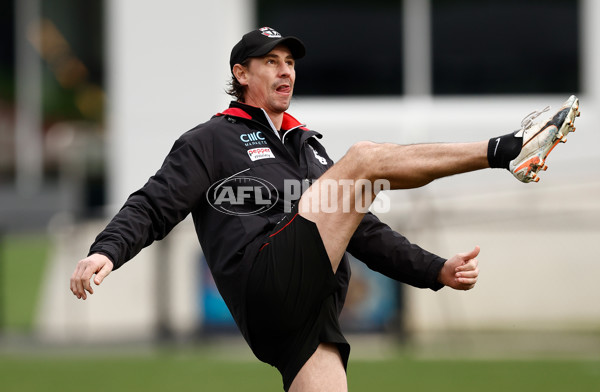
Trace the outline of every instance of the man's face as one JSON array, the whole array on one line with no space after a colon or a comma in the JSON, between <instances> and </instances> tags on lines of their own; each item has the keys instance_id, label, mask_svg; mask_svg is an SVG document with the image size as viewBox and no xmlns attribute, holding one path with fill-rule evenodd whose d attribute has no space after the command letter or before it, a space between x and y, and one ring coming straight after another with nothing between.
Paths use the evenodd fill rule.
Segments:
<instances>
[{"instance_id":1,"label":"man's face","mask_svg":"<svg viewBox=\"0 0 600 392\"><path fill-rule=\"evenodd\" d=\"M253 106L260 107L266 110L268 114L278 114L282 113L288 109L292 97L295 78L295 62L289 49L285 46L279 45L266 55L262 57L252 58L248 66L246 74L245 83L247 87L244 98L245 103Z\"/></svg>"}]
</instances>

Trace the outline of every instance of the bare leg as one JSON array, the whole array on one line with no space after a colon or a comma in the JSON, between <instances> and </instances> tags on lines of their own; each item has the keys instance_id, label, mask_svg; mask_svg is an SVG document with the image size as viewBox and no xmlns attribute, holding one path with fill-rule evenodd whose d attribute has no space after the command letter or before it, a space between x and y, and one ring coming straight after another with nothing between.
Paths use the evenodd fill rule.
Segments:
<instances>
[{"instance_id":1,"label":"bare leg","mask_svg":"<svg viewBox=\"0 0 600 392\"><path fill-rule=\"evenodd\" d=\"M403 189L416 188L442 177L488 168L487 151L488 141L474 143L402 145L361 142L352 146L345 156L318 179L302 196L299 203L299 214L316 224L325 246L334 272L336 272L350 239L366 212L357 210L357 201L374 200L377 191L367 193L363 187L355 186L357 180L367 180L371 182L380 179L388 180L392 189ZM333 211L325 212L320 208L325 203L338 207ZM320 186L333 183L339 184L336 188ZM352 180L344 184L339 180Z\"/></svg>"},{"instance_id":2,"label":"bare leg","mask_svg":"<svg viewBox=\"0 0 600 392\"><path fill-rule=\"evenodd\" d=\"M294 379L290 387L289 392L319 392L323 391L332 392L348 392L346 375L340 354L336 346L332 344L321 343L315 352L304 365Z\"/></svg>"}]
</instances>

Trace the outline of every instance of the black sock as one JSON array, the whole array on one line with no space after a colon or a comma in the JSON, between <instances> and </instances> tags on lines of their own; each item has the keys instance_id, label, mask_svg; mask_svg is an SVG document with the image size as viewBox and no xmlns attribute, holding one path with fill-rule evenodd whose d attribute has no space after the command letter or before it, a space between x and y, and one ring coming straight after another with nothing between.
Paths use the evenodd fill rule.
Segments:
<instances>
[{"instance_id":1,"label":"black sock","mask_svg":"<svg viewBox=\"0 0 600 392\"><path fill-rule=\"evenodd\" d=\"M521 150L522 146L522 137L515 137L515 132L509 134L493 138L489 140L487 154L488 162L491 168L504 168L508 169L510 161L517 157Z\"/></svg>"}]
</instances>

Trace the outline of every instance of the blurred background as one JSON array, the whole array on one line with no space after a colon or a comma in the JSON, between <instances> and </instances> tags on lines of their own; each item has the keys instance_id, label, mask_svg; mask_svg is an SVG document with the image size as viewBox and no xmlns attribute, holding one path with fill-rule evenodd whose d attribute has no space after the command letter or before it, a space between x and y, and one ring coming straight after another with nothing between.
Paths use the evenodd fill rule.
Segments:
<instances>
[{"instance_id":1,"label":"blurred background","mask_svg":"<svg viewBox=\"0 0 600 392\"><path fill-rule=\"evenodd\" d=\"M201 376L205 390L278 390L280 382L276 371L259 365L241 339L211 279L189 218L106 280L85 303L70 294L69 279L76 262L85 256L94 238L131 193L156 172L176 137L228 106L229 51L245 32L264 25L304 40L308 56L298 62L295 97L289 113L324 135L322 142L337 160L358 140L404 143L484 140L519 129L522 117L549 104L556 108L573 93L580 97L582 114L568 144L558 146L538 184L521 184L502 170L488 170L440 180L421 189L389 193L393 209L379 217L423 248L446 257L480 246L481 277L476 290L465 292L418 290L383 278L353 259L353 276L342 322L353 349L349 373L351 390L367 390L376 378L382 390L395 390L396 375L410 388L549 390L598 390L600 386L600 259L600 161L598 124L600 111L600 2L592 0L309 0L284 2L268 0L151 0L7 0L0 2L0 376L0 390L67 390L89 380L73 378L69 368L92 379L99 369L115 375L110 381L92 383L88 389L155 390L192 388ZM466 385L448 380L466 363L481 375ZM229 373L234 366L242 384L235 384Z\"/></svg>"}]
</instances>

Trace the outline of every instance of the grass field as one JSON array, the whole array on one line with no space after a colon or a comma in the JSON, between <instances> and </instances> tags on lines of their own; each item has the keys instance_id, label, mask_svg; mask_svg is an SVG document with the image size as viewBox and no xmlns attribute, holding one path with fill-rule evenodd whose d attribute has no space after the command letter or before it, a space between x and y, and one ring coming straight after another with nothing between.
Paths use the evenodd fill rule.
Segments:
<instances>
[{"instance_id":1,"label":"grass field","mask_svg":"<svg viewBox=\"0 0 600 392\"><path fill-rule=\"evenodd\" d=\"M44 356L36 355L0 355L0 390L4 392L53 391L142 391L146 392L159 391L251 391L282 391L278 373L272 367L257 362L214 359L201 354L168 354L94 357L75 355ZM436 391L540 391L600 391L600 360L496 361L436 360L419 360L399 357L394 359L370 361L360 360L351 361L348 371L349 391Z\"/></svg>"},{"instance_id":2,"label":"grass field","mask_svg":"<svg viewBox=\"0 0 600 392\"><path fill-rule=\"evenodd\" d=\"M6 235L0 238L0 329L23 332L31 330L44 272L46 267L50 243L49 239L44 235Z\"/></svg>"}]
</instances>

